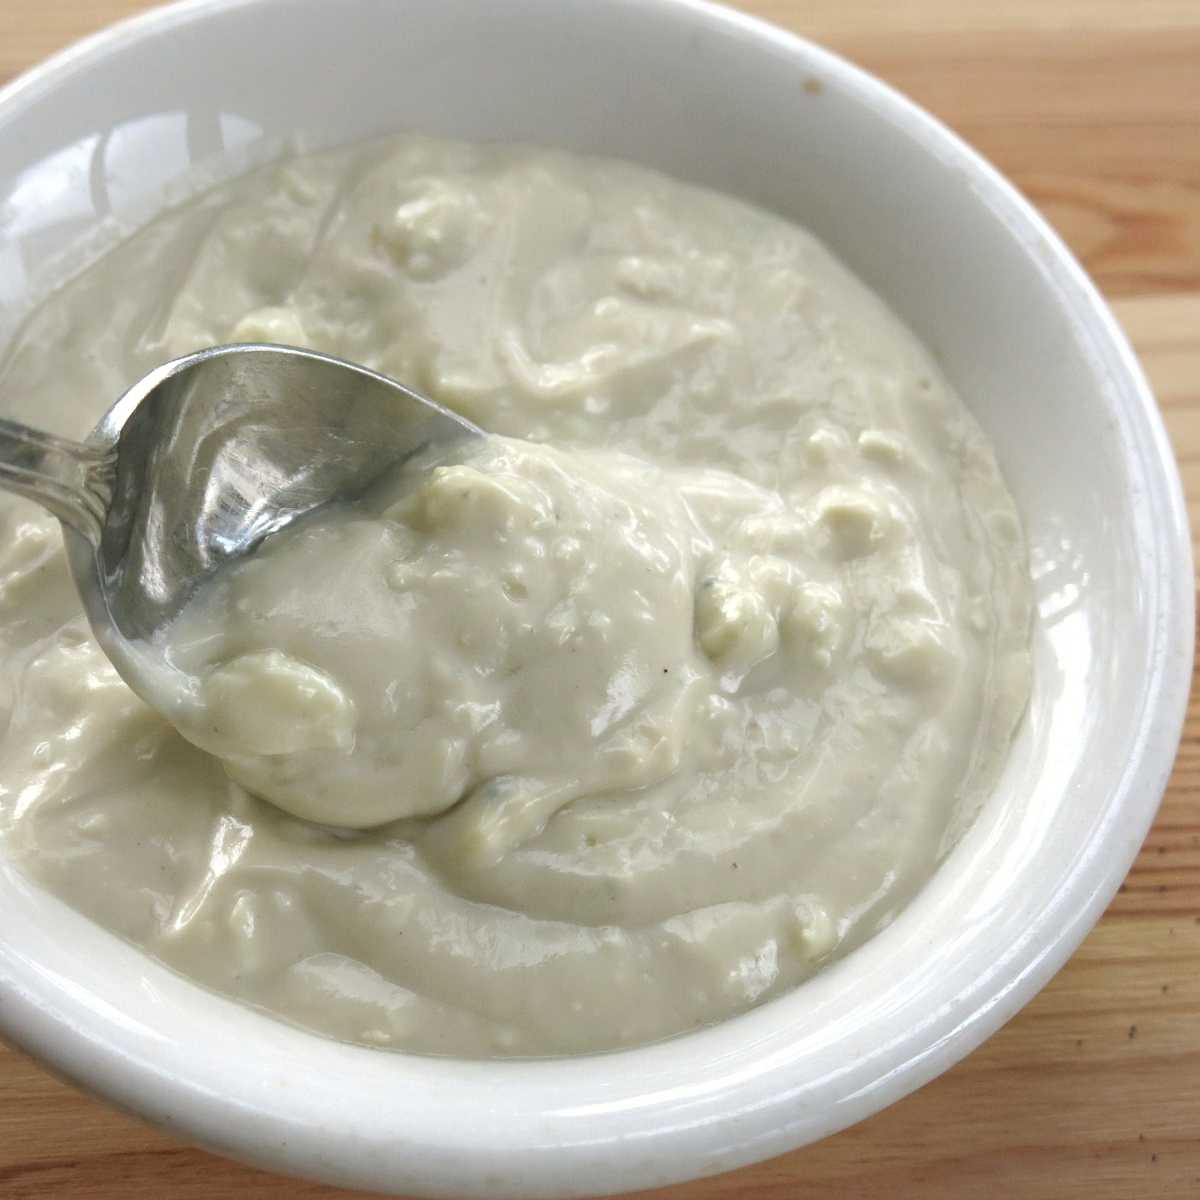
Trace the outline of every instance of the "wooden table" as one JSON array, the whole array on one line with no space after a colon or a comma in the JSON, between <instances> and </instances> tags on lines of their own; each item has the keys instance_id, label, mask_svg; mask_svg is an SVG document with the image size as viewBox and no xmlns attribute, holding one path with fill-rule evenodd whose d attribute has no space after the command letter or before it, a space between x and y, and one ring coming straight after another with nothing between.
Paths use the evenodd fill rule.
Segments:
<instances>
[{"instance_id":1,"label":"wooden table","mask_svg":"<svg viewBox=\"0 0 1200 1200\"><path fill-rule=\"evenodd\" d=\"M1200 710L1193 705L1174 777L1154 828L1121 893L1068 966L1030 1006L967 1061L886 1112L816 1146L726 1176L652 1194L656 1200L800 1200L805 1197L905 1200L1119 1200L1200 1197ZM1200 516L1200 0L745 0L746 7L828 45L889 80L954 126L1013 178L1056 225L1114 303L1149 372L1181 460L1194 529ZM18 1054L0 1047L0 1198L209 1200L349 1195L268 1175L199 1152L73 1091ZM0 82L86 32L146 6L142 0L0 0Z\"/></svg>"}]
</instances>

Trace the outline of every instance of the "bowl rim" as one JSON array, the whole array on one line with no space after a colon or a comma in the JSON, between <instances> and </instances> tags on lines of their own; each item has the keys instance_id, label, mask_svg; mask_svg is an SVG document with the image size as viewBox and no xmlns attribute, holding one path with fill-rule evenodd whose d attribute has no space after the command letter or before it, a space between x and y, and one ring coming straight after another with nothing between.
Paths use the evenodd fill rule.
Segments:
<instances>
[{"instance_id":1,"label":"bowl rim","mask_svg":"<svg viewBox=\"0 0 1200 1200\"><path fill-rule=\"evenodd\" d=\"M21 943L0 931L0 1033L73 1080L202 1144L256 1164L341 1184L416 1189L428 1195L586 1195L667 1183L742 1165L840 1130L910 1092L954 1064L1009 1019L1066 962L1116 892L1154 819L1174 759L1190 693L1194 624L1192 551L1182 486L1160 412L1126 337L1090 279L1040 214L996 170L947 127L886 84L831 52L753 16L705 0L651 0L685 22L715 23L790 56L801 70L817 69L911 133L924 150L960 165L1014 232L1034 245L1060 290L1060 302L1086 329L1121 397L1138 453L1145 510L1154 515L1153 641L1140 724L1127 769L1113 784L1103 826L1047 905L1045 921L1058 925L1053 937L1012 948L1006 984L951 998L927 1031L933 1043L898 1059L884 1077L844 1095L826 1111L797 1111L795 1095L781 1087L765 1098L761 1088L771 1073L783 1077L790 1061L764 1040L766 1058L753 1073L740 1061L710 1083L742 1098L716 1118L703 1106L705 1086L669 1083L669 1042L582 1060L473 1062L393 1056L323 1041L214 995L210 1006L234 1032L263 1041L282 1064L297 1035L314 1042L313 1056L325 1064L348 1063L374 1081L385 1056L394 1081L428 1091L430 1119L407 1138L397 1138L393 1114L381 1103L377 1120L348 1139L344 1128L320 1120L320 1097L281 1092L273 1076L248 1098L223 1095L215 1067L200 1079L174 1070L186 1062L169 1038L147 1050L148 1029L111 1011L98 1032L95 996L70 986L50 941L39 933ZM130 41L274 0L182 0L119 21L57 53L0 89L0 134L7 118ZM532 1100L506 1108L494 1090L511 1082L515 1068L557 1116L571 1116L579 1139L567 1146L552 1127L523 1129ZM754 1013L683 1037L704 1050L707 1065L725 1063L733 1026L754 1037ZM641 1078L661 1090L652 1098L661 1116L655 1129L618 1084ZM601 1102L580 1105L572 1083L580 1061L588 1061ZM469 1094L484 1096L453 1130L437 1115ZM602 1142L584 1180L569 1171L569 1154ZM145 976L167 993L178 978L158 967ZM140 964L141 954L117 942L113 960ZM612 7L650 4L650 0L605 0ZM420 1164L405 1160L416 1146L428 1154ZM665 1168L648 1154L675 1156Z\"/></svg>"}]
</instances>

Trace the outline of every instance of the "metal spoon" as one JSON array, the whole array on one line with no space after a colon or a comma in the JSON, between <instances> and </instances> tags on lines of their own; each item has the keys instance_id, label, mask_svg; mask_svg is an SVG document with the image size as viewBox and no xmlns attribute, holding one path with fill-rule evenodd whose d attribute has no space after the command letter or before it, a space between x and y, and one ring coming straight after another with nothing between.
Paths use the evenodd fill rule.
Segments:
<instances>
[{"instance_id":1,"label":"metal spoon","mask_svg":"<svg viewBox=\"0 0 1200 1200\"><path fill-rule=\"evenodd\" d=\"M152 636L176 616L198 586L223 566L251 552L265 537L330 500L353 500L378 479L428 447L484 435L472 424L382 375L332 357L296 348L248 344L203 350L158 367L129 389L102 419L86 443L77 443L0 419L0 486L38 502L62 521L69 564L93 632L122 675L137 690Z\"/></svg>"}]
</instances>

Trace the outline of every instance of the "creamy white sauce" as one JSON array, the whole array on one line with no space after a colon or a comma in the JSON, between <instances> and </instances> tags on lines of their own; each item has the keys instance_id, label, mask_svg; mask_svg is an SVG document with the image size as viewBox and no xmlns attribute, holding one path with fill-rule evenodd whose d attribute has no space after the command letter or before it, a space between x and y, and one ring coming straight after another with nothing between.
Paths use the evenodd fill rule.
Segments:
<instances>
[{"instance_id":1,"label":"creamy white sauce","mask_svg":"<svg viewBox=\"0 0 1200 1200\"><path fill-rule=\"evenodd\" d=\"M995 781L1028 694L1029 583L1020 525L987 443L928 355L886 308L808 235L775 217L633 166L556 154L403 138L261 170L162 219L67 285L31 317L0 368L12 415L77 437L144 370L173 355L231 339L313 346L393 374L495 432L462 461L403 478L389 494L297 524L200 594L171 631L166 648L186 683L158 697L194 746L122 684L85 631L53 521L15 499L0 508L0 694L8 714L0 756L0 824L7 854L76 907L194 979L332 1036L412 1050L489 1055L584 1052L659 1038L731 1015L788 989L886 924L917 890Z\"/></svg>"},{"instance_id":2,"label":"creamy white sauce","mask_svg":"<svg viewBox=\"0 0 1200 1200\"><path fill-rule=\"evenodd\" d=\"M397 479L351 508L325 510L274 537L257 553L201 590L150 651L170 666L152 675L148 697L191 741L221 758L232 778L298 817L358 829L404 818L438 816L461 804L453 823L459 852L495 861L575 798L648 787L680 770L685 742L701 735L716 687L715 673L693 638L694 588L713 552L713 534L692 513L687 498L697 486L729 491L728 501L770 503L739 480L712 472L665 471L620 454L564 451L513 439L488 437L452 464L403 469Z\"/></svg>"}]
</instances>

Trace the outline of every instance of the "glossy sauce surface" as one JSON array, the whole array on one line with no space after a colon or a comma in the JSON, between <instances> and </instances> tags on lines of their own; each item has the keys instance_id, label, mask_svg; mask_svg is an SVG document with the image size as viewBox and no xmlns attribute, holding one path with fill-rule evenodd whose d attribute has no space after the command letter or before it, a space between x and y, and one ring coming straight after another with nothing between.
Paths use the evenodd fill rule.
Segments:
<instances>
[{"instance_id":1,"label":"glossy sauce surface","mask_svg":"<svg viewBox=\"0 0 1200 1200\"><path fill-rule=\"evenodd\" d=\"M0 753L0 828L31 874L101 922L197 980L332 1036L415 1050L480 1055L584 1052L659 1038L733 1014L787 989L885 924L922 883L993 782L1028 694L1029 579L1019 522L988 445L927 354L886 308L805 233L779 219L633 166L556 154L404 138L264 169L162 219L69 284L32 317L0 369L19 416L79 436L127 384L165 357L235 339L310 345L396 376L501 435L475 460L435 470L394 503L309 524L275 540L177 633L229 771L132 696L90 640L67 576L54 522L6 500L0 550L0 631L8 723ZM318 820L376 827L349 834L286 815L248 787ZM263 716L270 698L298 703L285 723Z\"/></svg>"}]
</instances>

